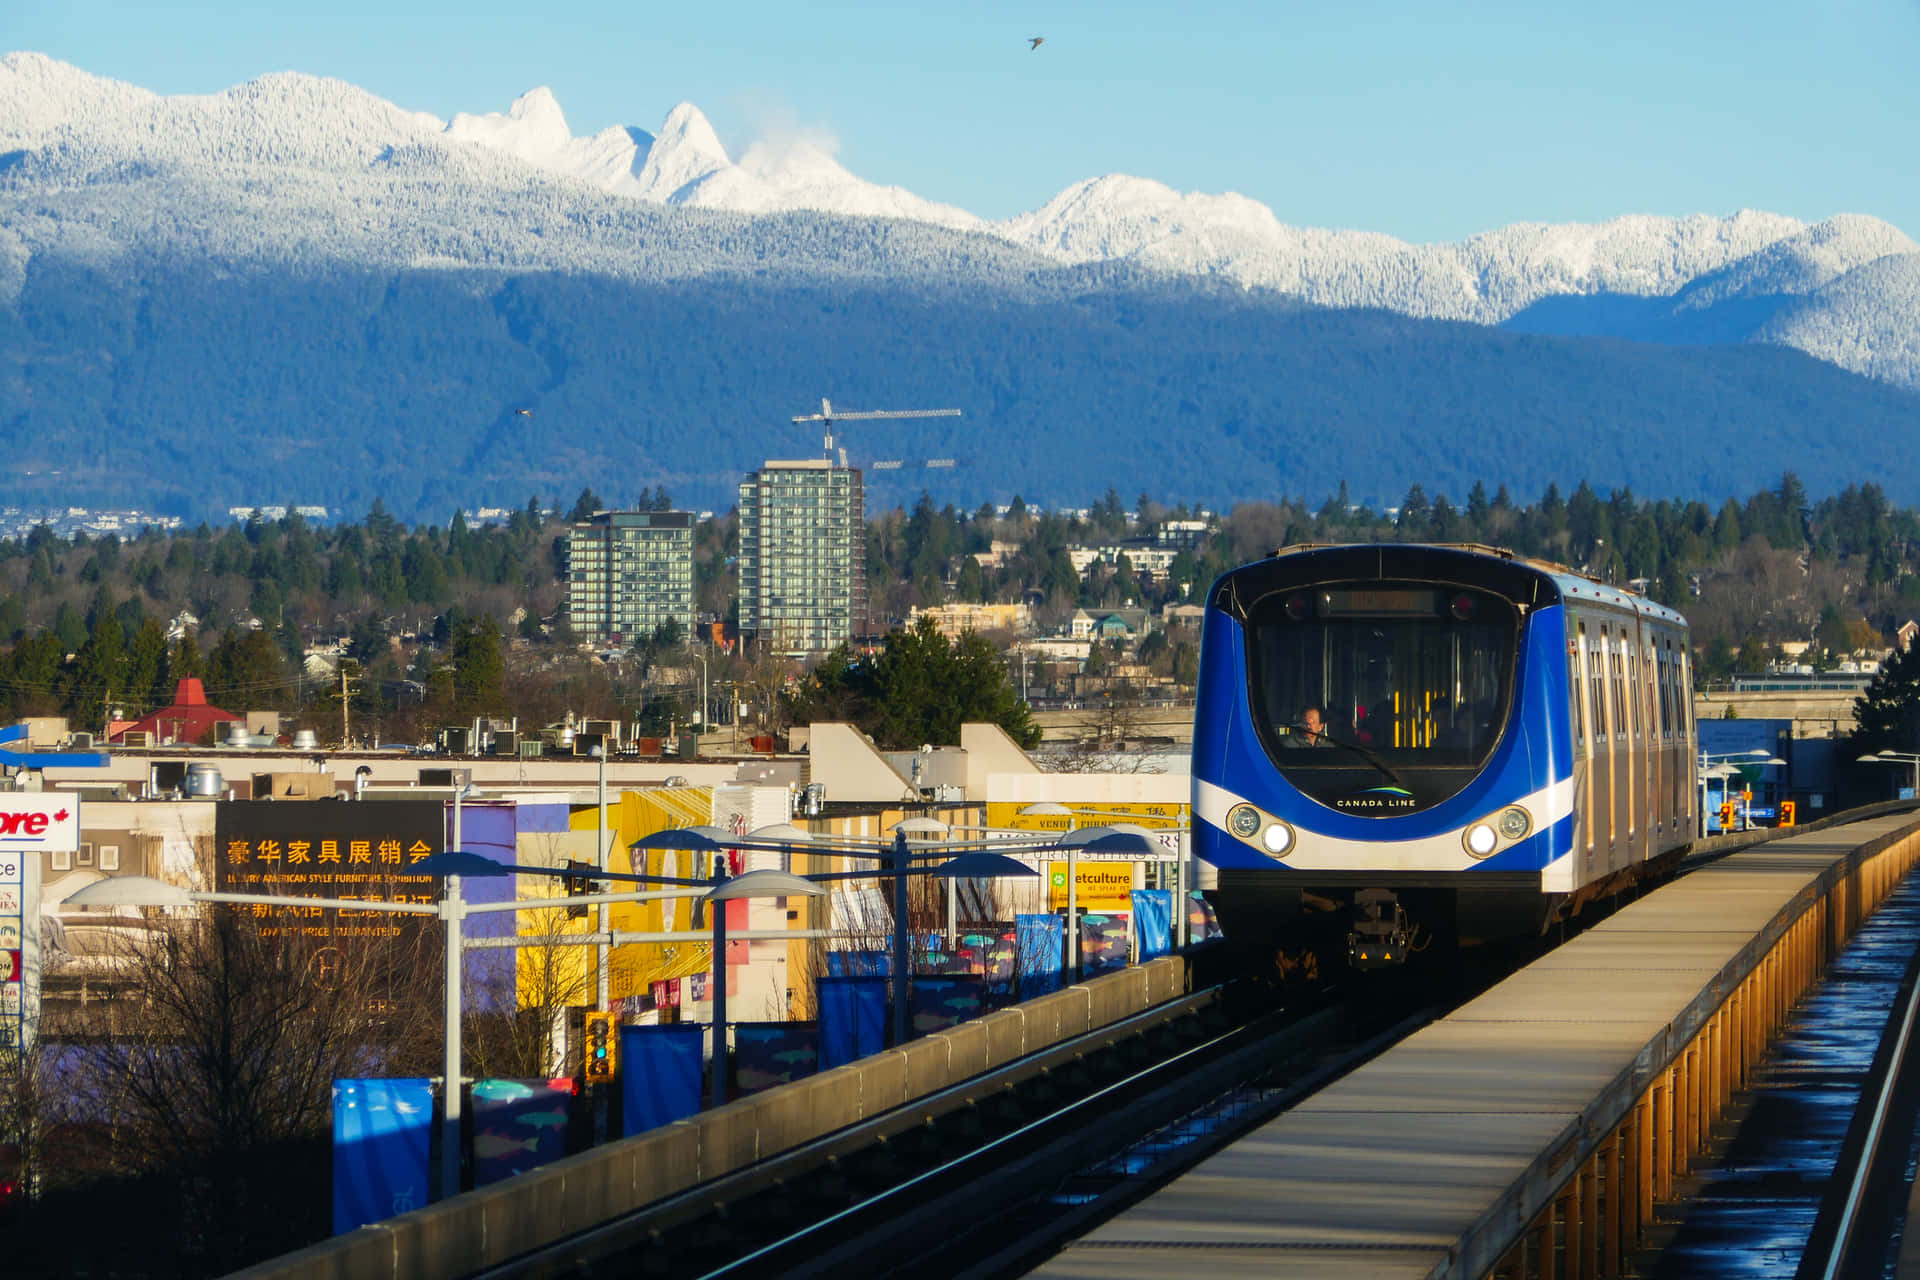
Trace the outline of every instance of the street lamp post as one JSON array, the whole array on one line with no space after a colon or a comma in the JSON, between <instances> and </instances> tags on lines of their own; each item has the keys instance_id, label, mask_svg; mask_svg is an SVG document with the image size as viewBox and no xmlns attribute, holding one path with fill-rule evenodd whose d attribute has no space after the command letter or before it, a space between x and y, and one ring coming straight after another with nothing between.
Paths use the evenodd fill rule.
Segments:
<instances>
[{"instance_id":1,"label":"street lamp post","mask_svg":"<svg viewBox=\"0 0 1920 1280\"><path fill-rule=\"evenodd\" d=\"M1723 784L1723 802L1725 797L1725 780L1738 774L1738 769L1732 762L1739 761L1766 766L1786 766L1786 761L1760 748L1744 751L1721 753L1700 752L1698 764L1700 803L1699 831L1701 836L1705 836L1708 799L1707 783L1710 779L1719 778Z\"/></svg>"},{"instance_id":2,"label":"street lamp post","mask_svg":"<svg viewBox=\"0 0 1920 1280\"><path fill-rule=\"evenodd\" d=\"M1884 750L1877 753L1859 755L1856 761L1861 763L1912 764L1914 772L1914 796L1920 799L1920 753L1903 753L1890 750Z\"/></svg>"},{"instance_id":3,"label":"street lamp post","mask_svg":"<svg viewBox=\"0 0 1920 1280\"><path fill-rule=\"evenodd\" d=\"M827 882L876 879L879 873L893 878L894 922L892 942L892 1025L895 1045L904 1044L909 1033L912 960L907 888L909 875L929 874L939 878L994 878L1036 875L1032 869L1007 856L971 846L936 865L914 867L909 835L945 827L932 819L907 819L896 825L891 841L862 849L834 848L782 839L756 839L752 833L743 838L714 827L697 827L658 832L635 841L634 848L693 850L710 854L726 849L777 852L790 859L794 852L873 859L883 864L880 871L827 872L801 877L773 870L748 872L710 891L709 898L759 897L810 891L771 887L777 884L818 886ZM1099 852L1121 852L1132 847L1133 836L1096 828L1085 833L1090 845L1102 835L1109 841L1098 846ZM946 850L920 854L922 858L940 857ZM1034 846L1043 853L1053 846ZM724 971L717 970L717 980L724 980Z\"/></svg>"},{"instance_id":4,"label":"street lamp post","mask_svg":"<svg viewBox=\"0 0 1920 1280\"><path fill-rule=\"evenodd\" d=\"M597 801L596 870L604 876L608 869L607 815L606 806L606 766L607 754L604 741L591 749L597 763ZM610 946L604 941L596 945L595 1009L601 1011L608 1010L610 975ZM611 928L609 903L601 902L597 909L597 930L604 940Z\"/></svg>"},{"instance_id":5,"label":"street lamp post","mask_svg":"<svg viewBox=\"0 0 1920 1280\"><path fill-rule=\"evenodd\" d=\"M708 656L704 652L696 655L702 666L702 699L700 719L700 730L703 737L711 732L711 704L709 695L708 670Z\"/></svg>"},{"instance_id":6,"label":"street lamp post","mask_svg":"<svg viewBox=\"0 0 1920 1280\"><path fill-rule=\"evenodd\" d=\"M1067 964L1069 972L1077 982L1080 970L1080 932L1077 909L1077 845L1070 840L1065 841L1067 854ZM1074 833L1076 822L1075 813L1065 806L1054 802L1042 802L1025 806L1020 812L1025 816L1066 817L1068 837Z\"/></svg>"},{"instance_id":7,"label":"street lamp post","mask_svg":"<svg viewBox=\"0 0 1920 1280\"><path fill-rule=\"evenodd\" d=\"M749 872L730 878L725 853L714 855L712 887L704 897L711 917L712 936L711 979L713 985L710 1105L716 1107L727 1102L729 1049L727 1042L725 907L728 901L755 898L825 895L825 889L809 880L784 871L768 869Z\"/></svg>"}]
</instances>

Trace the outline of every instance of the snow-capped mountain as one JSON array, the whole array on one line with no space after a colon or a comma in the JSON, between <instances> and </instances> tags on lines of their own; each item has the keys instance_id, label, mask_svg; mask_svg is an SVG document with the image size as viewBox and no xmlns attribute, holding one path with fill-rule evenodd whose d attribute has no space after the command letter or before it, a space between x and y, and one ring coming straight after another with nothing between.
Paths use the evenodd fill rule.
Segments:
<instances>
[{"instance_id":1,"label":"snow-capped mountain","mask_svg":"<svg viewBox=\"0 0 1920 1280\"><path fill-rule=\"evenodd\" d=\"M1324 306L1381 308L1411 316L1587 332L1619 332L1617 299L1642 300L1629 335L1659 341L1783 342L1872 377L1920 387L1920 315L1912 305L1920 245L1878 219L1843 214L1813 225L1763 212L1678 218L1630 216L1590 225L1515 224L1453 244L1414 245L1375 233L1290 227L1263 204L1236 194L1183 194L1147 179L1112 174L1073 185L1035 211L996 223L851 174L819 142L802 137L751 143L735 160L696 106L679 104L655 132L618 127L575 138L553 93L536 87L500 113L439 118L401 109L343 82L291 73L272 74L215 95L163 97L27 52L0 57L0 191L58 197L50 204L0 203L0 297L34 252L59 245L100 254L160 235L258 256L371 255L425 265L593 267L625 274L679 274L653 222L623 209L699 210L754 219L803 213L914 223L962 235L960 240L915 239L913 262L839 263L849 273L928 268L955 280L980 263L1007 265L1006 250L1044 264L1118 263L1171 276L1210 277ZM472 212L426 229L415 216L421 201L443 210L449 183L489 193ZM156 182L190 182L198 210L141 195ZM97 202L83 213L75 192L92 191Z\"/></svg>"}]
</instances>

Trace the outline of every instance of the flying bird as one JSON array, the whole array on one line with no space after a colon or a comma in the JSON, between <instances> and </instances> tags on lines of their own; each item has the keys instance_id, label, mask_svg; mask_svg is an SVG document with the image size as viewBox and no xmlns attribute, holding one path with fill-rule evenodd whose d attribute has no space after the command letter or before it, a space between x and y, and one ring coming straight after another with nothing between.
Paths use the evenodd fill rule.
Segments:
<instances>
[{"instance_id":1,"label":"flying bird","mask_svg":"<svg viewBox=\"0 0 1920 1280\"><path fill-rule=\"evenodd\" d=\"M517 408L513 412L519 416L523 416L531 418L533 414L532 410L525 408Z\"/></svg>"},{"instance_id":2,"label":"flying bird","mask_svg":"<svg viewBox=\"0 0 1920 1280\"><path fill-rule=\"evenodd\" d=\"M1030 51L1035 50L1044 42L1045 37L1030 37Z\"/></svg>"}]
</instances>

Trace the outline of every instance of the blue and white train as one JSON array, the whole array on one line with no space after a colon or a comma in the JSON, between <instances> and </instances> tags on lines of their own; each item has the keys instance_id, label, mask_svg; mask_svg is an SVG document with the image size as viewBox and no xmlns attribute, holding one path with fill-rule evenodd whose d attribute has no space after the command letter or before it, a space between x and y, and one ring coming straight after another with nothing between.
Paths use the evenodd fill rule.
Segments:
<instances>
[{"instance_id":1,"label":"blue and white train","mask_svg":"<svg viewBox=\"0 0 1920 1280\"><path fill-rule=\"evenodd\" d=\"M1192 817L1196 853L1219 869L1213 898L1229 940L1263 949L1285 971L1305 962L1374 968L1404 963L1411 952L1539 933L1591 903L1668 873L1698 833L1687 622L1669 608L1562 568L1486 547L1375 544L1294 548L1221 576L1207 597L1195 725Z\"/></svg>"}]
</instances>

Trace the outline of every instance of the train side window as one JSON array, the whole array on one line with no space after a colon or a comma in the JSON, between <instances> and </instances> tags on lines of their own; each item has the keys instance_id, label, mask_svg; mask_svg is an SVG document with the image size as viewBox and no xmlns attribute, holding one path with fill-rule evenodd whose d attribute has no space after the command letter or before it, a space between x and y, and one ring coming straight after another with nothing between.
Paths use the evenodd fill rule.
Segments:
<instances>
[{"instance_id":1,"label":"train side window","mask_svg":"<svg viewBox=\"0 0 1920 1280\"><path fill-rule=\"evenodd\" d=\"M1664 669L1657 640L1654 640L1644 654L1645 668L1647 676L1648 713L1650 717L1649 738L1657 742L1663 737L1665 721Z\"/></svg>"},{"instance_id":2,"label":"train side window","mask_svg":"<svg viewBox=\"0 0 1920 1280\"><path fill-rule=\"evenodd\" d=\"M1679 732L1680 696L1677 658L1671 637L1666 640L1665 655L1665 690L1667 701L1666 735L1669 740L1676 738Z\"/></svg>"},{"instance_id":3,"label":"train side window","mask_svg":"<svg viewBox=\"0 0 1920 1280\"><path fill-rule=\"evenodd\" d=\"M1607 640L1606 657L1612 698L1613 728L1616 737L1624 736L1627 731L1624 674L1622 667L1622 649L1624 645L1624 637L1609 637L1602 635Z\"/></svg>"},{"instance_id":4,"label":"train side window","mask_svg":"<svg viewBox=\"0 0 1920 1280\"><path fill-rule=\"evenodd\" d=\"M1603 661L1597 637L1587 635L1583 624L1582 648L1587 675L1589 740L1597 750L1607 733Z\"/></svg>"}]
</instances>

